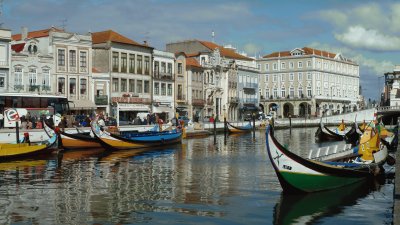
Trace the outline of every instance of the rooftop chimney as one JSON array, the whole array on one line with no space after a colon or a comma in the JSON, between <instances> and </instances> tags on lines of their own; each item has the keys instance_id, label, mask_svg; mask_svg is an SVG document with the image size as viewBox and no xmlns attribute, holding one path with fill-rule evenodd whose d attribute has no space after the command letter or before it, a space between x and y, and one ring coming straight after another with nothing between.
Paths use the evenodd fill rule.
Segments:
<instances>
[{"instance_id":1,"label":"rooftop chimney","mask_svg":"<svg viewBox=\"0 0 400 225\"><path fill-rule=\"evenodd\" d=\"M21 40L23 40L27 39L28 33L28 28L26 27L21 27Z\"/></svg>"}]
</instances>

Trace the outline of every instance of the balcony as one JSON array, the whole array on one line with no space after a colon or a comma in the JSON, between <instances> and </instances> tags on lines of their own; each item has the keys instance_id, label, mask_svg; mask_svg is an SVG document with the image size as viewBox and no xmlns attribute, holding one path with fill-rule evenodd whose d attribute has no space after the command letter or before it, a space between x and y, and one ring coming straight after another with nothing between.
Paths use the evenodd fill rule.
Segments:
<instances>
[{"instance_id":1,"label":"balcony","mask_svg":"<svg viewBox=\"0 0 400 225\"><path fill-rule=\"evenodd\" d=\"M180 95L178 94L176 101L181 103L185 103L186 101L186 96L184 95Z\"/></svg>"},{"instance_id":2,"label":"balcony","mask_svg":"<svg viewBox=\"0 0 400 225\"><path fill-rule=\"evenodd\" d=\"M201 99L193 99L192 101L192 105L195 106L199 106L204 107L205 103L205 100Z\"/></svg>"},{"instance_id":3,"label":"balcony","mask_svg":"<svg viewBox=\"0 0 400 225\"><path fill-rule=\"evenodd\" d=\"M165 80L169 81L173 81L174 79L174 75L173 77L172 73L166 73L162 72L154 71L154 76L153 74L154 79Z\"/></svg>"},{"instance_id":4,"label":"balcony","mask_svg":"<svg viewBox=\"0 0 400 225\"><path fill-rule=\"evenodd\" d=\"M257 99L253 98L244 98L243 101L243 103L247 104L246 103L256 104L258 102Z\"/></svg>"},{"instance_id":5,"label":"balcony","mask_svg":"<svg viewBox=\"0 0 400 225\"><path fill-rule=\"evenodd\" d=\"M95 98L95 104L98 105L108 105L108 95L96 95Z\"/></svg>"},{"instance_id":6,"label":"balcony","mask_svg":"<svg viewBox=\"0 0 400 225\"><path fill-rule=\"evenodd\" d=\"M22 90L24 90L24 85L14 85L14 90L18 91L18 92Z\"/></svg>"},{"instance_id":7,"label":"balcony","mask_svg":"<svg viewBox=\"0 0 400 225\"><path fill-rule=\"evenodd\" d=\"M28 87L29 92L41 91L40 90L40 85L27 85Z\"/></svg>"},{"instance_id":8,"label":"balcony","mask_svg":"<svg viewBox=\"0 0 400 225\"><path fill-rule=\"evenodd\" d=\"M240 99L239 101L239 97L230 97L229 102L232 103L236 104L239 103Z\"/></svg>"},{"instance_id":9,"label":"balcony","mask_svg":"<svg viewBox=\"0 0 400 225\"><path fill-rule=\"evenodd\" d=\"M47 85L42 85L41 88L41 90L47 92L47 91L51 91L51 87Z\"/></svg>"}]
</instances>

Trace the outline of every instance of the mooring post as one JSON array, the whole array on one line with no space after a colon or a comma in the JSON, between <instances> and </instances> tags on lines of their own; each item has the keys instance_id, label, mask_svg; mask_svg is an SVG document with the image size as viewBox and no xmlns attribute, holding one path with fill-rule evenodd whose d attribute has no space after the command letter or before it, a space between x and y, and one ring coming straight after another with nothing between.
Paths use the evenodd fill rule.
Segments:
<instances>
[{"instance_id":1,"label":"mooring post","mask_svg":"<svg viewBox=\"0 0 400 225\"><path fill-rule=\"evenodd\" d=\"M15 122L16 126L16 143L20 143L19 136L19 122L17 121Z\"/></svg>"},{"instance_id":2,"label":"mooring post","mask_svg":"<svg viewBox=\"0 0 400 225\"><path fill-rule=\"evenodd\" d=\"M216 118L213 122L214 136L216 136Z\"/></svg>"},{"instance_id":3,"label":"mooring post","mask_svg":"<svg viewBox=\"0 0 400 225\"><path fill-rule=\"evenodd\" d=\"M255 139L255 115L253 112L252 116L253 114L252 118L253 122L253 139Z\"/></svg>"}]
</instances>

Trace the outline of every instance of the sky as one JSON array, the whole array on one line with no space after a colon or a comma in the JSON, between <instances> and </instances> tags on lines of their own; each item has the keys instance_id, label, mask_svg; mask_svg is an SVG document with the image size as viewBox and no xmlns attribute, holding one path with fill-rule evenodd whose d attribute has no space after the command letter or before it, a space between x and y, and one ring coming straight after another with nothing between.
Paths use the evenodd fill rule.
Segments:
<instances>
[{"instance_id":1,"label":"sky","mask_svg":"<svg viewBox=\"0 0 400 225\"><path fill-rule=\"evenodd\" d=\"M138 42L148 41L151 46L163 51L167 43L191 39L213 41L220 45L230 44L251 56L261 57L276 51L287 51L295 48L310 47L340 54L360 64L360 81L363 95L368 99L378 99L384 83L383 73L393 71L395 65L400 65L400 2L385 0L376 1L360 0L347 1L343 0L282 0L278 1L268 0L200 0L196 1L184 0L0 0L2 7L0 18L3 27L11 29L13 34L20 33L22 26L27 27L29 31L44 29L53 26L66 29L66 31L78 33L96 32L111 29Z\"/></svg>"}]
</instances>

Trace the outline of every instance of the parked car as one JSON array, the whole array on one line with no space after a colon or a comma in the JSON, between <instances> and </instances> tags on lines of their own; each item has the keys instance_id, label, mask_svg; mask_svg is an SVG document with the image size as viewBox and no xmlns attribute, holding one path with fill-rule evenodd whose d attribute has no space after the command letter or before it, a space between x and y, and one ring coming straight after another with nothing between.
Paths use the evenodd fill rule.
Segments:
<instances>
[{"instance_id":1,"label":"parked car","mask_svg":"<svg viewBox=\"0 0 400 225\"><path fill-rule=\"evenodd\" d=\"M184 125L187 126L189 121L191 120L186 116L180 116L179 115L178 120L180 124L180 121L184 121Z\"/></svg>"}]
</instances>

